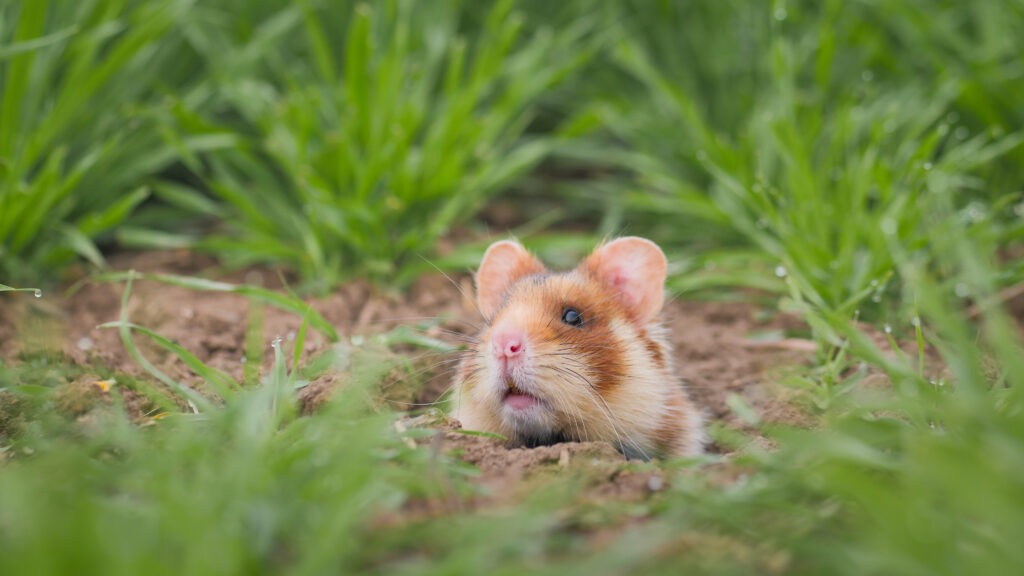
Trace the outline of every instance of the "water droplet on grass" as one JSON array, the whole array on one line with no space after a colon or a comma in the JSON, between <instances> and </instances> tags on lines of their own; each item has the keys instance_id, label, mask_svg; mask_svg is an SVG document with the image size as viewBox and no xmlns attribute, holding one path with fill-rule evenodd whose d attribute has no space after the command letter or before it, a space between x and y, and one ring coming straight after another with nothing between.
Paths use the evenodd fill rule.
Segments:
<instances>
[{"instance_id":1,"label":"water droplet on grass","mask_svg":"<svg viewBox=\"0 0 1024 576\"><path fill-rule=\"evenodd\" d=\"M883 329L886 334L892 334L892 328L889 324L885 324Z\"/></svg>"},{"instance_id":2,"label":"water droplet on grass","mask_svg":"<svg viewBox=\"0 0 1024 576\"><path fill-rule=\"evenodd\" d=\"M38 289L35 289L33 293L35 298L40 298L44 295L43 294L42 290Z\"/></svg>"},{"instance_id":3,"label":"water droplet on grass","mask_svg":"<svg viewBox=\"0 0 1024 576\"><path fill-rule=\"evenodd\" d=\"M961 127L956 128L954 132L954 136L956 139L963 140L969 137L970 133L969 129L963 126L959 126Z\"/></svg>"},{"instance_id":4,"label":"water droplet on grass","mask_svg":"<svg viewBox=\"0 0 1024 576\"><path fill-rule=\"evenodd\" d=\"M778 7L774 12L774 18L779 21L785 20L788 16L787 10L783 7Z\"/></svg>"},{"instance_id":5,"label":"water droplet on grass","mask_svg":"<svg viewBox=\"0 0 1024 576\"><path fill-rule=\"evenodd\" d=\"M920 327L921 324L920 319L918 316L914 316L913 318L912 316L911 322L912 326L916 327Z\"/></svg>"},{"instance_id":6,"label":"water droplet on grass","mask_svg":"<svg viewBox=\"0 0 1024 576\"><path fill-rule=\"evenodd\" d=\"M954 291L957 297L961 298L965 298L969 296L970 292L968 286L964 283L960 282L955 285Z\"/></svg>"},{"instance_id":7,"label":"water droplet on grass","mask_svg":"<svg viewBox=\"0 0 1024 576\"><path fill-rule=\"evenodd\" d=\"M873 72L869 70L864 70L861 75L863 81L865 82L869 82L873 80L874 76Z\"/></svg>"},{"instance_id":8,"label":"water droplet on grass","mask_svg":"<svg viewBox=\"0 0 1024 576\"><path fill-rule=\"evenodd\" d=\"M280 349L282 341L281 337L278 336L273 339L271 344L272 348L276 350Z\"/></svg>"},{"instance_id":9,"label":"water droplet on grass","mask_svg":"<svg viewBox=\"0 0 1024 576\"><path fill-rule=\"evenodd\" d=\"M926 171L930 171L932 169L933 165L931 162L925 162L923 165L923 169Z\"/></svg>"},{"instance_id":10,"label":"water droplet on grass","mask_svg":"<svg viewBox=\"0 0 1024 576\"><path fill-rule=\"evenodd\" d=\"M775 268L774 272L777 277L782 278L786 277L787 275L787 270L784 266L780 265Z\"/></svg>"}]
</instances>

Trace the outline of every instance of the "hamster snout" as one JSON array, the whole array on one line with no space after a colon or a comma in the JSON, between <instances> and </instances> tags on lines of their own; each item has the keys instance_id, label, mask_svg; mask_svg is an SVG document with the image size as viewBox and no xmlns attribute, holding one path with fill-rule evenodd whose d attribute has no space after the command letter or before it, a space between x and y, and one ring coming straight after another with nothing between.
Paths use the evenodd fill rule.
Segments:
<instances>
[{"instance_id":1,"label":"hamster snout","mask_svg":"<svg viewBox=\"0 0 1024 576\"><path fill-rule=\"evenodd\" d=\"M608 440L629 457L681 456L699 453L701 446L701 418L673 373L660 322L666 261L660 249L650 241L628 236L599 247L574 270L553 274L516 242L495 242L487 251L476 276L478 305L488 324L477 343L464 355L455 380L457 415L465 428L500 433L514 444L536 445L564 441Z\"/></svg>"},{"instance_id":2,"label":"hamster snout","mask_svg":"<svg viewBox=\"0 0 1024 576\"><path fill-rule=\"evenodd\" d=\"M524 390L525 385L526 345L527 339L524 330L511 326L502 326L492 330L490 337L492 354L495 361L495 374L499 382L505 384L504 402L512 411L524 411L538 404L540 399ZM521 385L516 385L517 380Z\"/></svg>"},{"instance_id":3,"label":"hamster snout","mask_svg":"<svg viewBox=\"0 0 1024 576\"><path fill-rule=\"evenodd\" d=\"M523 330L512 326L500 326L492 329L491 338L491 348L495 357L506 367L511 363L513 364L521 361L526 340L526 336Z\"/></svg>"},{"instance_id":4,"label":"hamster snout","mask_svg":"<svg viewBox=\"0 0 1024 576\"><path fill-rule=\"evenodd\" d=\"M494 354L495 364L495 373L499 381L505 385L505 402L512 410L524 410L537 404L537 398L526 393L519 387L525 385L526 345L526 334L522 330L509 326L503 326L497 329L493 329L490 335L490 350Z\"/></svg>"}]
</instances>

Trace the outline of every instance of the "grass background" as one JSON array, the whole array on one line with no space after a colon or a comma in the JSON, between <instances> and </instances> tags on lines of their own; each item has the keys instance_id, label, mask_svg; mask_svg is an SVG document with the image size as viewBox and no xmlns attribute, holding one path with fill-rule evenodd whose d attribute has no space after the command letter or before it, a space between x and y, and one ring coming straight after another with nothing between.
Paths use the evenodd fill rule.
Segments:
<instances>
[{"instance_id":1,"label":"grass background","mask_svg":"<svg viewBox=\"0 0 1024 576\"><path fill-rule=\"evenodd\" d=\"M0 364L0 441L9 458L0 467L0 570L4 573L315 573L381 569L397 572L677 573L682 568L717 573L1017 573L1024 564L1019 538L1024 535L1024 414L1020 336L999 295L1022 283L1024 135L1024 4L1018 0L847 2L517 2L479 3L87 0L0 3L0 283L49 287L74 272L79 261L102 270L106 253L127 248L189 247L209 251L227 265L269 264L295 273L303 294L323 293L354 277L399 290L424 269L423 256L446 268L464 270L481 252L473 242L446 259L433 259L438 240L454 231L488 232L479 212L498 198L522 206L527 242L558 259L602 234L641 233L666 246L674 265L669 287L678 295L709 296L752 287L805 318L822 348L816 365L792 379L816 405L819 430L768 430L778 449L763 452L735 437L746 478L724 486L711 480L710 462L665 464L673 488L663 497L634 509L577 501L567 479L513 510L455 515L374 530L366 527L414 498L441 499L471 490L464 464L410 450L371 399L380 374L370 370L322 415L298 419L288 392L304 375L283 369L239 386L199 365L196 369L222 391L221 403L141 429L117 413L85 435L54 410L53 383L77 369L58 358L34 357ZM941 380L920 370L919 359L892 360L861 332L860 319L937 348L947 369ZM589 550L579 526L619 526L638 516L647 519L604 550ZM894 383L887 394L867 394L855 385L870 368L883 371ZM119 322L126 345L146 333ZM384 363L367 350L366 367Z\"/></svg>"}]
</instances>

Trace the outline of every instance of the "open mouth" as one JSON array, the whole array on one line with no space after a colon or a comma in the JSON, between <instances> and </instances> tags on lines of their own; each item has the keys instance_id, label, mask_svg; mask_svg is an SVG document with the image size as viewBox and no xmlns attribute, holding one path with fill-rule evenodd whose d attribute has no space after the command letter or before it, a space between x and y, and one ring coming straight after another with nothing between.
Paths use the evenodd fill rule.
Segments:
<instances>
[{"instance_id":1,"label":"open mouth","mask_svg":"<svg viewBox=\"0 0 1024 576\"><path fill-rule=\"evenodd\" d=\"M515 383L510 380L506 382L506 389L503 401L505 405L514 410L519 411L528 409L541 404L540 399L518 388Z\"/></svg>"}]
</instances>

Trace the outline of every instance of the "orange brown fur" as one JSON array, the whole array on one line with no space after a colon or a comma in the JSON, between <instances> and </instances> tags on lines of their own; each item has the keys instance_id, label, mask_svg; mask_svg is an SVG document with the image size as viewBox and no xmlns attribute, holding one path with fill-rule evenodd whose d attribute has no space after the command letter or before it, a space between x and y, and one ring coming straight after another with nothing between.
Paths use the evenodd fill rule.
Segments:
<instances>
[{"instance_id":1,"label":"orange brown fur","mask_svg":"<svg viewBox=\"0 0 1024 576\"><path fill-rule=\"evenodd\" d=\"M651 360L655 365L662 369L667 369L664 347L650 337L646 332L640 332L639 337L650 354Z\"/></svg>"}]
</instances>

